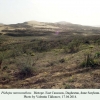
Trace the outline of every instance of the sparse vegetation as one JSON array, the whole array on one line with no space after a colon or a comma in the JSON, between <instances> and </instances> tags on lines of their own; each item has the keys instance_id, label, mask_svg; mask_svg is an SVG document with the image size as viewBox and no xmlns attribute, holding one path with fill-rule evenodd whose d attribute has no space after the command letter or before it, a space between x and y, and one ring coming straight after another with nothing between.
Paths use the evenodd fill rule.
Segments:
<instances>
[{"instance_id":1,"label":"sparse vegetation","mask_svg":"<svg viewBox=\"0 0 100 100\"><path fill-rule=\"evenodd\" d=\"M18 24L19 25L11 25L12 29L10 31L9 27L2 30L2 35L0 35L0 84L0 88L62 88L66 89L75 88L100 88L100 87L97 82L99 82L100 80L99 76L100 68L99 69L100 63L100 32L99 34L100 29L93 30L89 27L85 29L81 26L73 26L73 30L71 26L70 27L67 31L65 26L57 25L57 27L61 27L62 31L58 33L60 34L56 34L56 30L52 29L34 29L30 26ZM94 78L94 75L98 72L98 76ZM78 66L80 65L81 67Z\"/></svg>"}]
</instances>

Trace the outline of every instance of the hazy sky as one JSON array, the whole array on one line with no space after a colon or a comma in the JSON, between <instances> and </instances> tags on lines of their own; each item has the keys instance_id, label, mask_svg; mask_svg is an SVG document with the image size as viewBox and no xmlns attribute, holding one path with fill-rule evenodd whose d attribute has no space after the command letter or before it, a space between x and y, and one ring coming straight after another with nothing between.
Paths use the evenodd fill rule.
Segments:
<instances>
[{"instance_id":1,"label":"hazy sky","mask_svg":"<svg viewBox=\"0 0 100 100\"><path fill-rule=\"evenodd\" d=\"M19 23L32 20L40 21L45 22L53 22L64 21L73 23L77 24L88 25L100 25L100 0L0 0L0 23L11 24L15 23Z\"/></svg>"}]
</instances>

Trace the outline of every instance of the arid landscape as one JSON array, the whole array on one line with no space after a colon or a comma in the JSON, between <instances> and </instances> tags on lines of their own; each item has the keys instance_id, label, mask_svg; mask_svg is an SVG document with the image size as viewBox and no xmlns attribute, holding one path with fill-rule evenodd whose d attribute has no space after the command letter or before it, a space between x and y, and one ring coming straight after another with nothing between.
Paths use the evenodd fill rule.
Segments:
<instances>
[{"instance_id":1,"label":"arid landscape","mask_svg":"<svg viewBox=\"0 0 100 100\"><path fill-rule=\"evenodd\" d=\"M23 22L25 23L12 24L6 25L1 23L0 26L0 88L3 89L13 89L17 88L24 89L75 89L99 89L100 87L100 27L83 26L83 25L74 24L67 22L63 21L54 23L50 23L34 21Z\"/></svg>"}]
</instances>

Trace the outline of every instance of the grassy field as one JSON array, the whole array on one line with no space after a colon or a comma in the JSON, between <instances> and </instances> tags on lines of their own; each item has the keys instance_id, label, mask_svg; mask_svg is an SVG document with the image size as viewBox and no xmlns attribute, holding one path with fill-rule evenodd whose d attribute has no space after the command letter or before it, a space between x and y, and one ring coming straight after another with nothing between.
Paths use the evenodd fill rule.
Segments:
<instances>
[{"instance_id":1,"label":"grassy field","mask_svg":"<svg viewBox=\"0 0 100 100\"><path fill-rule=\"evenodd\" d=\"M58 89L63 88L61 89L82 88L97 88L95 89L100 88L100 35L94 33L94 34L85 35L81 34L70 34L65 32L61 34L57 34L53 33L51 35L49 31L49 35L47 32L48 36L43 33L43 35L23 36L12 36L11 34L5 35L0 35L0 88L35 88L39 88L39 89L43 88L43 89L47 88L54 89Z\"/></svg>"}]
</instances>

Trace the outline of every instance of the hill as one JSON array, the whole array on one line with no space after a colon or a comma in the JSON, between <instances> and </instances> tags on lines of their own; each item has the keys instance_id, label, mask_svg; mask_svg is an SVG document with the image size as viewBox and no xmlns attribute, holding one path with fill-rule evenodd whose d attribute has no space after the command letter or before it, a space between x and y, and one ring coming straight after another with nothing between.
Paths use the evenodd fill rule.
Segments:
<instances>
[{"instance_id":1,"label":"hill","mask_svg":"<svg viewBox=\"0 0 100 100\"><path fill-rule=\"evenodd\" d=\"M5 25L1 25L0 28L0 33L5 34L12 35L12 34L16 35L17 34L21 36L22 34L24 37L24 33L26 35L38 35L38 32L41 36L41 34L46 33L51 33L49 32L53 33L57 32L57 31L64 34L88 34L88 35L90 34L94 34L95 31L97 34L100 34L100 28L98 27L83 26L83 25L74 24L67 22L63 21L54 23L41 22L35 21L27 21L27 22L15 24ZM88 30L88 33L87 32Z\"/></svg>"}]
</instances>

